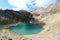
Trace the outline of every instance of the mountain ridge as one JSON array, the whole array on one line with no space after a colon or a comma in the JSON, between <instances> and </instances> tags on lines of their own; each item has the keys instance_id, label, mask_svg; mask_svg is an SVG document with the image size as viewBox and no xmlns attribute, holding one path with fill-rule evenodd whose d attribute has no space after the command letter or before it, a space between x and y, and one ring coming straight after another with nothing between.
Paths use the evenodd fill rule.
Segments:
<instances>
[{"instance_id":1,"label":"mountain ridge","mask_svg":"<svg viewBox=\"0 0 60 40\"><path fill-rule=\"evenodd\" d=\"M31 12L34 16L35 19L40 20L45 17L49 16L56 13L60 12L60 5L59 7L60 3L60 2L58 2L53 4L52 4L47 8L38 9L32 12Z\"/></svg>"}]
</instances>

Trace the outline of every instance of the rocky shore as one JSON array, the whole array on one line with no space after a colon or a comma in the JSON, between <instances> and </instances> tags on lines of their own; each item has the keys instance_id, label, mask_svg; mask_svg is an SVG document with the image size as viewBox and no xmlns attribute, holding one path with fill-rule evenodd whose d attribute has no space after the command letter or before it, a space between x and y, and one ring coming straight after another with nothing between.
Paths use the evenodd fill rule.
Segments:
<instances>
[{"instance_id":1,"label":"rocky shore","mask_svg":"<svg viewBox=\"0 0 60 40\"><path fill-rule=\"evenodd\" d=\"M17 34L12 32L8 29L4 29L0 30L0 39L7 40L10 38L12 38L12 40L60 40L60 5L59 7L60 3L56 3L49 6L49 7L45 9L46 8L40 9L38 9L32 12L31 12L34 16L35 19L39 21L37 22L42 22L46 24L47 25L42 26L44 27L44 30L41 32L37 34L31 35L17 35ZM6 37L5 38L5 36L6 36Z\"/></svg>"}]
</instances>

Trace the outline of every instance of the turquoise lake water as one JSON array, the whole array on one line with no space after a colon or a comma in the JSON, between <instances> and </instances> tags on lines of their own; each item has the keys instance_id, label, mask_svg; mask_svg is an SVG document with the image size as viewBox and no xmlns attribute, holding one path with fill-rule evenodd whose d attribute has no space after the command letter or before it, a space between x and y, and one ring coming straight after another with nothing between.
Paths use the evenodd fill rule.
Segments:
<instances>
[{"instance_id":1,"label":"turquoise lake water","mask_svg":"<svg viewBox=\"0 0 60 40\"><path fill-rule=\"evenodd\" d=\"M35 24L22 23L23 24L18 24L15 26L10 27L10 30L16 33L16 34L27 35L36 34L42 31L44 29L42 27Z\"/></svg>"}]
</instances>

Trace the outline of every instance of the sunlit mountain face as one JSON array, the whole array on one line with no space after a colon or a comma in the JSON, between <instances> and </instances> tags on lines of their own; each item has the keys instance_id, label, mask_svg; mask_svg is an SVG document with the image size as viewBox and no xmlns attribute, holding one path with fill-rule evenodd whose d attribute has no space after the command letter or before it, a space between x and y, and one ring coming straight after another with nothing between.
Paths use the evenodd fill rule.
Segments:
<instances>
[{"instance_id":1,"label":"sunlit mountain face","mask_svg":"<svg viewBox=\"0 0 60 40\"><path fill-rule=\"evenodd\" d=\"M0 8L3 9L9 9L18 10L16 11L20 10L24 10L31 11L35 10L39 8L46 8L50 5L57 2L58 1L60 0L0 0Z\"/></svg>"}]
</instances>

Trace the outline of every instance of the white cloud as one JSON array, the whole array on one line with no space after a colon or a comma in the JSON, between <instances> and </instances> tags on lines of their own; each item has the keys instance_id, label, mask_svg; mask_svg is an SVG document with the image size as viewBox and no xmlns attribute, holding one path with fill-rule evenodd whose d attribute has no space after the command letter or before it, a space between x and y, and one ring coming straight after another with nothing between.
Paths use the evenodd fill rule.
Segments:
<instances>
[{"instance_id":1,"label":"white cloud","mask_svg":"<svg viewBox=\"0 0 60 40\"><path fill-rule=\"evenodd\" d=\"M19 8L11 8L16 11L22 10Z\"/></svg>"},{"instance_id":2,"label":"white cloud","mask_svg":"<svg viewBox=\"0 0 60 40\"><path fill-rule=\"evenodd\" d=\"M57 1L55 0L56 1L52 0L36 0L36 6L41 7L39 6L44 7L46 7L55 2Z\"/></svg>"},{"instance_id":3,"label":"white cloud","mask_svg":"<svg viewBox=\"0 0 60 40\"><path fill-rule=\"evenodd\" d=\"M43 7L45 5L47 5L45 4L51 0L47 1L49 0L36 0L36 6L42 6Z\"/></svg>"},{"instance_id":4,"label":"white cloud","mask_svg":"<svg viewBox=\"0 0 60 40\"><path fill-rule=\"evenodd\" d=\"M32 5L31 1L33 0L8 0L9 4L13 5L14 6L18 9L30 10L31 9L27 8L26 4ZM41 7L45 7L50 6L48 5L52 3L56 1L51 0L36 0L35 3L37 3L33 6Z\"/></svg>"},{"instance_id":5,"label":"white cloud","mask_svg":"<svg viewBox=\"0 0 60 40\"><path fill-rule=\"evenodd\" d=\"M25 0L27 1L23 0L8 0L10 4L18 8L23 9L24 8L25 9L29 9L26 7L26 3L30 1L31 0Z\"/></svg>"}]
</instances>

